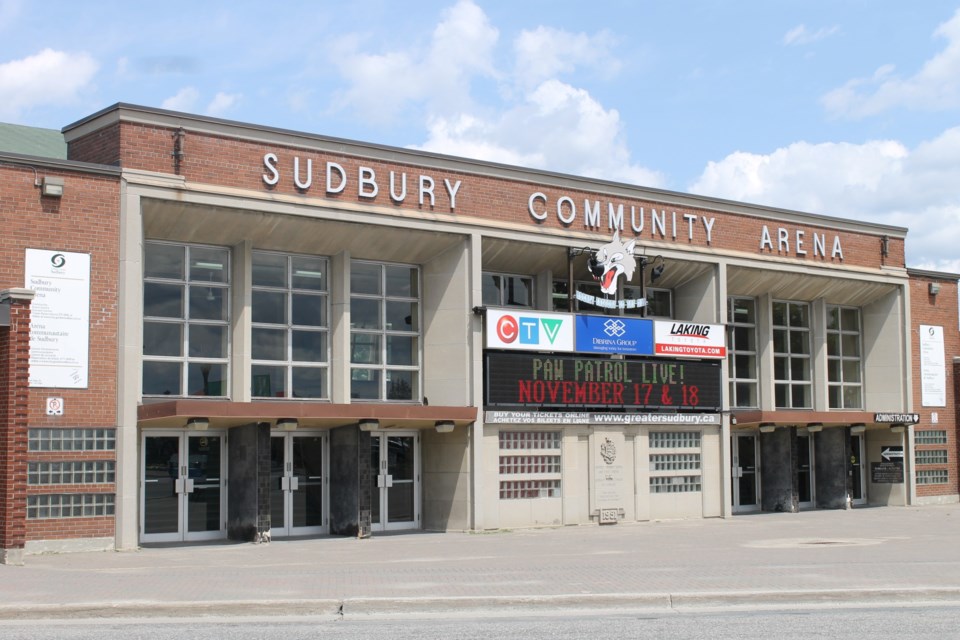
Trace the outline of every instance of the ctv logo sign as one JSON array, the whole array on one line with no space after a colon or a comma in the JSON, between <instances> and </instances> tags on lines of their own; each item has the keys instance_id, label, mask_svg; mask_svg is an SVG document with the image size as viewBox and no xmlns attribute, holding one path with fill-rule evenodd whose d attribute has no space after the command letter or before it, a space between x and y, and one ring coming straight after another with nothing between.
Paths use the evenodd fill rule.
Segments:
<instances>
[{"instance_id":1,"label":"ctv logo sign","mask_svg":"<svg viewBox=\"0 0 960 640\"><path fill-rule=\"evenodd\" d=\"M572 352L574 348L574 319L572 315L516 311L486 310L486 348L495 349L539 350L557 352Z\"/></svg>"}]
</instances>

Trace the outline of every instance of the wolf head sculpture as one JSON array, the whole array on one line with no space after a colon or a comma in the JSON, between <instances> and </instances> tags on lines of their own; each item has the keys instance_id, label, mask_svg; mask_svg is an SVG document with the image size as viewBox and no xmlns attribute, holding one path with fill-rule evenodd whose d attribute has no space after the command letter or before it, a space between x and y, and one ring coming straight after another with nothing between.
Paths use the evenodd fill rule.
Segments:
<instances>
[{"instance_id":1,"label":"wolf head sculpture","mask_svg":"<svg viewBox=\"0 0 960 640\"><path fill-rule=\"evenodd\" d=\"M625 244L620 241L619 230L614 233L612 241L599 247L595 253L588 261L588 268L595 280L599 281L601 285L601 291L606 294L615 294L617 287L617 279L622 273L628 281L632 279L636 266L636 261L633 254L636 240L630 240Z\"/></svg>"}]
</instances>

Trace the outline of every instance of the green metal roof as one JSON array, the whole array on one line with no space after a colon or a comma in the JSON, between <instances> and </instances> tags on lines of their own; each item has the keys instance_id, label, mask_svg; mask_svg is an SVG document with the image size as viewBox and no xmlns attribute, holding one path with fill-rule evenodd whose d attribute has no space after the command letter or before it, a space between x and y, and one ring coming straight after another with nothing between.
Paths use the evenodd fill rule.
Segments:
<instances>
[{"instance_id":1,"label":"green metal roof","mask_svg":"<svg viewBox=\"0 0 960 640\"><path fill-rule=\"evenodd\" d=\"M0 123L0 152L15 153L50 158L67 159L67 147L63 134L59 130Z\"/></svg>"}]
</instances>

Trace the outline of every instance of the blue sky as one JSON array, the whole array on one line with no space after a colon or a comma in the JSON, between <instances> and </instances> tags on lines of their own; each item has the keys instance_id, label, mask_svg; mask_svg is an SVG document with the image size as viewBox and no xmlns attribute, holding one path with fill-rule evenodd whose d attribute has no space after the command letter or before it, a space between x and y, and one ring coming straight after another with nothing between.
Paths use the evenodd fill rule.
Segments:
<instances>
[{"instance_id":1,"label":"blue sky","mask_svg":"<svg viewBox=\"0 0 960 640\"><path fill-rule=\"evenodd\" d=\"M960 273L960 1L843 0L529 1L447 0L332 2L167 1L163 3L0 0L0 121L57 129L119 101L378 143L415 148L910 228L906 260L911 267Z\"/></svg>"}]
</instances>

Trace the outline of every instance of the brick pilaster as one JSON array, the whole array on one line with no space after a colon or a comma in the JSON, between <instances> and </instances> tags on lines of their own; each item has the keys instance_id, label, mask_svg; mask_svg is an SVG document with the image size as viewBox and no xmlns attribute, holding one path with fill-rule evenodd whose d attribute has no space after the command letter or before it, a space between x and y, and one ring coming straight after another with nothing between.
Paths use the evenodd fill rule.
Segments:
<instances>
[{"instance_id":1,"label":"brick pilaster","mask_svg":"<svg viewBox=\"0 0 960 640\"><path fill-rule=\"evenodd\" d=\"M9 307L9 326L0 327L0 563L21 564L26 535L26 513L29 371L30 310L33 292L25 289L13 289L0 292L0 304Z\"/></svg>"}]
</instances>

